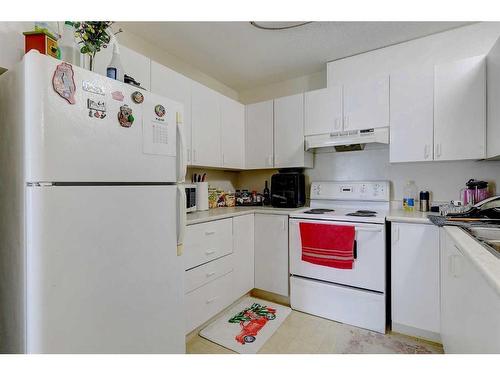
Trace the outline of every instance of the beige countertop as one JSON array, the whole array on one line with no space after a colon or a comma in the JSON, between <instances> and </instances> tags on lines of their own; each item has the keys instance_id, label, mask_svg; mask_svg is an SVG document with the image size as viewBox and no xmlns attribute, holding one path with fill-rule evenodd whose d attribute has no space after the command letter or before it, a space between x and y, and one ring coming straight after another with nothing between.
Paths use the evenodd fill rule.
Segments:
<instances>
[{"instance_id":1,"label":"beige countertop","mask_svg":"<svg viewBox=\"0 0 500 375\"><path fill-rule=\"evenodd\" d=\"M386 216L386 221L397 222L415 223L428 224L432 224L428 218L429 215L439 215L438 213L430 212L413 211L413 212L404 211L403 209L391 208L389 212Z\"/></svg>"},{"instance_id":2,"label":"beige countertop","mask_svg":"<svg viewBox=\"0 0 500 375\"><path fill-rule=\"evenodd\" d=\"M279 208L263 206L243 207L239 206L237 207L226 207L211 209L204 211L198 211L187 214L187 225L191 225L214 220L218 220L247 214L260 213L283 215L288 215L292 212L302 210L307 207L295 208ZM420 211L408 212L401 209L392 208L388 213L386 217L386 221L431 224L428 218L428 215L437 214L428 212L425 213Z\"/></svg>"},{"instance_id":3,"label":"beige countertop","mask_svg":"<svg viewBox=\"0 0 500 375\"><path fill-rule=\"evenodd\" d=\"M261 206L244 207L238 206L240 207L224 207L211 209L204 211L200 211L192 212L187 214L187 225L197 224L209 221L218 220L248 214L259 213L281 215L288 215L292 212L304 209L304 207L298 208L280 208Z\"/></svg>"},{"instance_id":4,"label":"beige countertop","mask_svg":"<svg viewBox=\"0 0 500 375\"><path fill-rule=\"evenodd\" d=\"M462 228L451 226L445 226L444 229L452 238L462 251L462 252L479 270L488 282L496 291L500 296L500 259L494 255Z\"/></svg>"}]
</instances>

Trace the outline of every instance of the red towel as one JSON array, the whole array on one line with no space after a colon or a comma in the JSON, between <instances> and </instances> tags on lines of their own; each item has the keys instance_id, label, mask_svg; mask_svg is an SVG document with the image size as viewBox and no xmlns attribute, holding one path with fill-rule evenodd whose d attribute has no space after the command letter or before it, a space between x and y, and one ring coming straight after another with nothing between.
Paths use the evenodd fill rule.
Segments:
<instances>
[{"instance_id":1,"label":"red towel","mask_svg":"<svg viewBox=\"0 0 500 375\"><path fill-rule=\"evenodd\" d=\"M311 263L341 269L352 269L354 260L355 236L355 230L354 226L348 226L324 224L311 223L299 222L302 246L302 260Z\"/></svg>"}]
</instances>

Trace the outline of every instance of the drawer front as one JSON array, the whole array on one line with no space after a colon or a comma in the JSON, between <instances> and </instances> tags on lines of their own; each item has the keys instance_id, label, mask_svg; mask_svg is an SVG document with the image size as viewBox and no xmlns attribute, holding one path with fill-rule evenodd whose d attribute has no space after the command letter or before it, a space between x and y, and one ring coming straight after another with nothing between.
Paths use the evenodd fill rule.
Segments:
<instances>
[{"instance_id":1,"label":"drawer front","mask_svg":"<svg viewBox=\"0 0 500 375\"><path fill-rule=\"evenodd\" d=\"M190 332L204 323L228 306L232 303L232 292L233 272L231 272L191 292L186 294L185 298L186 324L186 334Z\"/></svg>"},{"instance_id":2,"label":"drawer front","mask_svg":"<svg viewBox=\"0 0 500 375\"><path fill-rule=\"evenodd\" d=\"M185 293L188 293L212 281L233 271L233 253L195 268L189 270L185 272Z\"/></svg>"},{"instance_id":3,"label":"drawer front","mask_svg":"<svg viewBox=\"0 0 500 375\"><path fill-rule=\"evenodd\" d=\"M187 270L223 256L232 253L232 218L221 220L192 225L186 228L185 244L184 248L185 268Z\"/></svg>"}]
</instances>

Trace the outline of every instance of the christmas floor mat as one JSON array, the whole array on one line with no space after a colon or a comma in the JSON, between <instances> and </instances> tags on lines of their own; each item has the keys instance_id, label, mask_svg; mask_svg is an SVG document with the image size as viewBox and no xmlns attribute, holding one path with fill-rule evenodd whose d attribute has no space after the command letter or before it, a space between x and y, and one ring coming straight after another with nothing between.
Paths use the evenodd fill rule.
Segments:
<instances>
[{"instance_id":1,"label":"christmas floor mat","mask_svg":"<svg viewBox=\"0 0 500 375\"><path fill-rule=\"evenodd\" d=\"M254 298L247 297L201 331L198 335L227 348L241 354L255 354L274 333L284 321L292 310L288 307Z\"/></svg>"}]
</instances>

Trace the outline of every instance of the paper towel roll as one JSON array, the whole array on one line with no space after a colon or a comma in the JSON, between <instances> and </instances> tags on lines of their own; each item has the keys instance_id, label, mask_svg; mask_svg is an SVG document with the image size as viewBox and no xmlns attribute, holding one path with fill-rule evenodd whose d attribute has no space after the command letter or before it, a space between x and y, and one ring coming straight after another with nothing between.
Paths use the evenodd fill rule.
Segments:
<instances>
[{"instance_id":1,"label":"paper towel roll","mask_svg":"<svg viewBox=\"0 0 500 375\"><path fill-rule=\"evenodd\" d=\"M197 211L202 211L207 210L209 209L208 196L208 182L197 182L196 185L197 189L196 190L196 201Z\"/></svg>"}]
</instances>

